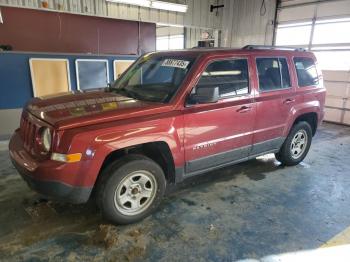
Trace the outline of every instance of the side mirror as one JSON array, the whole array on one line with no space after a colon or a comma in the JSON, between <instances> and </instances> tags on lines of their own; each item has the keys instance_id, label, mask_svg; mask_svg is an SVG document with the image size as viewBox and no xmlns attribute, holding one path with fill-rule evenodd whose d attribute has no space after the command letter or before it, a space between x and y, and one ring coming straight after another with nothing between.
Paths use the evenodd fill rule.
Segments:
<instances>
[{"instance_id":1,"label":"side mirror","mask_svg":"<svg viewBox=\"0 0 350 262\"><path fill-rule=\"evenodd\" d=\"M195 94L191 94L189 98L189 103L192 104L197 104L212 103L216 103L219 99L219 87L206 86L208 87L202 86L204 87L197 88Z\"/></svg>"},{"instance_id":2,"label":"side mirror","mask_svg":"<svg viewBox=\"0 0 350 262\"><path fill-rule=\"evenodd\" d=\"M110 82L106 84L108 85L105 87L105 91L108 92L110 92L112 89L112 85Z\"/></svg>"}]
</instances>

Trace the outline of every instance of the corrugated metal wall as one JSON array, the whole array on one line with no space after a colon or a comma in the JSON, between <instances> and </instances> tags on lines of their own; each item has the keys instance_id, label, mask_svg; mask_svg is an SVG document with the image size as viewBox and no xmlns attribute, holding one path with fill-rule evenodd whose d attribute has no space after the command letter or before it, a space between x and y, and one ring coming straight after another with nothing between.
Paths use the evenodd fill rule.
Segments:
<instances>
[{"instance_id":1,"label":"corrugated metal wall","mask_svg":"<svg viewBox=\"0 0 350 262\"><path fill-rule=\"evenodd\" d=\"M241 47L248 44L263 44L272 45L273 39L274 24L273 23L275 16L276 0L222 0L217 2L217 4L224 4L224 8L219 9L218 14L221 18L220 27L221 31L220 35L217 30L204 30L200 28L186 28L185 38L186 40L185 47L192 47L197 45L198 40L201 40L201 34L205 31L214 36L217 42L216 46L227 47Z\"/></svg>"},{"instance_id":2,"label":"corrugated metal wall","mask_svg":"<svg viewBox=\"0 0 350 262\"><path fill-rule=\"evenodd\" d=\"M47 0L48 4L48 10L52 10L66 12L83 14L97 16L109 17L130 20L139 20L139 15L141 21L167 24L182 25L187 27L210 28L221 28L221 10L219 13L213 12L211 13L209 9L211 4L216 4L217 0L187 0L188 10L186 13L173 12L127 5L108 2L105 0ZM41 8L41 0L0 0L0 5L6 5L33 8Z\"/></svg>"},{"instance_id":3,"label":"corrugated metal wall","mask_svg":"<svg viewBox=\"0 0 350 262\"><path fill-rule=\"evenodd\" d=\"M224 0L225 7L223 12L221 46L230 47L241 47L248 44L264 44L271 45L272 43L274 26L273 23L275 14L276 0Z\"/></svg>"},{"instance_id":4,"label":"corrugated metal wall","mask_svg":"<svg viewBox=\"0 0 350 262\"><path fill-rule=\"evenodd\" d=\"M218 45L224 47L239 47L249 44L272 44L273 32L273 20L274 20L276 0L183 0L188 6L187 14L172 12L121 4L112 3L105 0L48 0L49 10L53 10L97 16L109 17L130 20L138 20L140 16L141 21L170 25L179 25L187 27L185 47L189 47L194 46L200 38L202 31L207 29L211 32L215 32L210 29L219 29L222 31L221 40ZM41 4L41 0L0 0L0 4L14 6L33 8L40 8ZM226 6L210 13L210 5L216 5L223 4Z\"/></svg>"}]
</instances>

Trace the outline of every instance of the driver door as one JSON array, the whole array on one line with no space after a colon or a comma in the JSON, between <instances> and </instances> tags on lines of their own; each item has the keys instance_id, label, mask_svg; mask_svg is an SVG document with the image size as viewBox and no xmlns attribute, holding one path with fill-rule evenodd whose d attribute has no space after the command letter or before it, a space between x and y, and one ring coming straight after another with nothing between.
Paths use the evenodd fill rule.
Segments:
<instances>
[{"instance_id":1,"label":"driver door","mask_svg":"<svg viewBox=\"0 0 350 262\"><path fill-rule=\"evenodd\" d=\"M186 174L194 174L239 161L247 158L252 145L253 134L252 134L256 111L253 97L249 83L249 76L251 69L249 56L226 59L213 60L208 63L192 93L196 93L196 90L202 87L219 87L220 100L215 103L191 104L187 105L185 109L184 119L185 123L185 138L184 142L185 148L185 160L186 164L185 169Z\"/></svg>"}]
</instances>

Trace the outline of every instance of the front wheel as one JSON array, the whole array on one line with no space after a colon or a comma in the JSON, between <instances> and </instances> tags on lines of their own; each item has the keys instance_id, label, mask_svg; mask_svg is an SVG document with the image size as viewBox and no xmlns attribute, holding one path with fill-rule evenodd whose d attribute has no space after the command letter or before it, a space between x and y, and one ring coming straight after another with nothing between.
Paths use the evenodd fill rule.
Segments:
<instances>
[{"instance_id":1,"label":"front wheel","mask_svg":"<svg viewBox=\"0 0 350 262\"><path fill-rule=\"evenodd\" d=\"M275 154L277 160L283 164L289 166L297 165L299 163L305 158L308 152L311 145L312 137L312 130L310 125L306 121L301 121L294 125L281 148L279 152Z\"/></svg>"},{"instance_id":2,"label":"front wheel","mask_svg":"<svg viewBox=\"0 0 350 262\"><path fill-rule=\"evenodd\" d=\"M115 224L128 224L136 222L148 216L157 208L160 203L165 191L166 183L165 177L162 169L157 163L146 157L139 155L128 155L108 167L101 175L102 177L97 189L97 203L101 210L104 217Z\"/></svg>"}]
</instances>

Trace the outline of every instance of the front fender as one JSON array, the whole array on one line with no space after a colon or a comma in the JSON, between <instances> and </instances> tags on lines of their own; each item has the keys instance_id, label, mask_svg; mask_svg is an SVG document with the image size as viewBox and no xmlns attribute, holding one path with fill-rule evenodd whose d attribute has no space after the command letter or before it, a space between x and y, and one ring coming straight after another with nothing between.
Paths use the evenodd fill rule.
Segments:
<instances>
[{"instance_id":1,"label":"front fender","mask_svg":"<svg viewBox=\"0 0 350 262\"><path fill-rule=\"evenodd\" d=\"M93 132L77 133L72 141L71 148L75 148L74 152L83 152L84 169L83 167L80 172L85 174L77 179L83 179L85 184L93 185L94 184L106 157L111 153L117 150L142 144L154 142L165 142L168 146L172 154L175 166L183 166L184 162L183 141L183 130L181 118L175 118L164 121L155 121L151 124L137 123L131 125L112 127L103 130L99 129Z\"/></svg>"}]
</instances>

